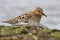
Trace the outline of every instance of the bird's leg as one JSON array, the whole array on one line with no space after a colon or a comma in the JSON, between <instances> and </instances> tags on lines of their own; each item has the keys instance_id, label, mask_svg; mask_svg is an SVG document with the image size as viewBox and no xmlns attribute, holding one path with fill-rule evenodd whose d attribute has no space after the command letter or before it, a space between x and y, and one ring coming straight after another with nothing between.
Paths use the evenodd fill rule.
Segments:
<instances>
[{"instance_id":1,"label":"bird's leg","mask_svg":"<svg viewBox=\"0 0 60 40\"><path fill-rule=\"evenodd\" d=\"M40 28L39 30L39 25L38 23L35 27L35 28L37 32L38 35Z\"/></svg>"}]
</instances>

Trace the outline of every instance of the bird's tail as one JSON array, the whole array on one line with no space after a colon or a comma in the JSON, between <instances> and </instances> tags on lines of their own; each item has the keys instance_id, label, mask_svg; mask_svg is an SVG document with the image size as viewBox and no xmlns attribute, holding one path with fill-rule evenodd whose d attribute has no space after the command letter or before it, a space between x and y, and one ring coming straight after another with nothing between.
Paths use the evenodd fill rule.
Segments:
<instances>
[{"instance_id":1,"label":"bird's tail","mask_svg":"<svg viewBox=\"0 0 60 40\"><path fill-rule=\"evenodd\" d=\"M4 23L8 23L8 21L1 21Z\"/></svg>"}]
</instances>

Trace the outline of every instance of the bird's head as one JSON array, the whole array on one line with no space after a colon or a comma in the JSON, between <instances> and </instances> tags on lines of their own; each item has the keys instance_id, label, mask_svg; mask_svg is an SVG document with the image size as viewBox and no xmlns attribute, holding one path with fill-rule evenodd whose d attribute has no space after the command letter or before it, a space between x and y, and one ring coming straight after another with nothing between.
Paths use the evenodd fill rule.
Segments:
<instances>
[{"instance_id":1,"label":"bird's head","mask_svg":"<svg viewBox=\"0 0 60 40\"><path fill-rule=\"evenodd\" d=\"M43 16L48 17L43 13L43 9L39 7L37 7L34 9L34 13L39 16L45 15Z\"/></svg>"}]
</instances>

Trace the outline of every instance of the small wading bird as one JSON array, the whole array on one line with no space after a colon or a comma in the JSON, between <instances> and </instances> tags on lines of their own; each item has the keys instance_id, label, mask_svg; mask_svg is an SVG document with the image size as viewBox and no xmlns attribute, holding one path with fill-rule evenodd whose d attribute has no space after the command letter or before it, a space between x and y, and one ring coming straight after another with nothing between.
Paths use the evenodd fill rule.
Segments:
<instances>
[{"instance_id":1,"label":"small wading bird","mask_svg":"<svg viewBox=\"0 0 60 40\"><path fill-rule=\"evenodd\" d=\"M2 21L5 23L16 24L22 22L30 24L28 25L33 25L37 26L41 20L41 18L43 15L47 17L43 12L43 9L39 7L36 7L34 10L27 13L25 13L12 19L6 20L8 21Z\"/></svg>"}]
</instances>

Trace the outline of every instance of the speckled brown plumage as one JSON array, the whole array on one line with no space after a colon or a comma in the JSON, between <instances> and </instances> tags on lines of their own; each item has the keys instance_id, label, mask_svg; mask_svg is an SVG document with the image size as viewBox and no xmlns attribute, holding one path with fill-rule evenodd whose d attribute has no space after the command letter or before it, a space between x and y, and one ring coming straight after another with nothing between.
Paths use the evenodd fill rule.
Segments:
<instances>
[{"instance_id":1,"label":"speckled brown plumage","mask_svg":"<svg viewBox=\"0 0 60 40\"><path fill-rule=\"evenodd\" d=\"M47 16L43 13L43 9L39 7L36 7L35 9L27 13L25 13L14 18L15 19L10 19L6 21L4 21L4 22L12 24L20 23L21 22L28 23L33 25L34 24L39 24L39 23L41 20L42 15Z\"/></svg>"}]
</instances>

